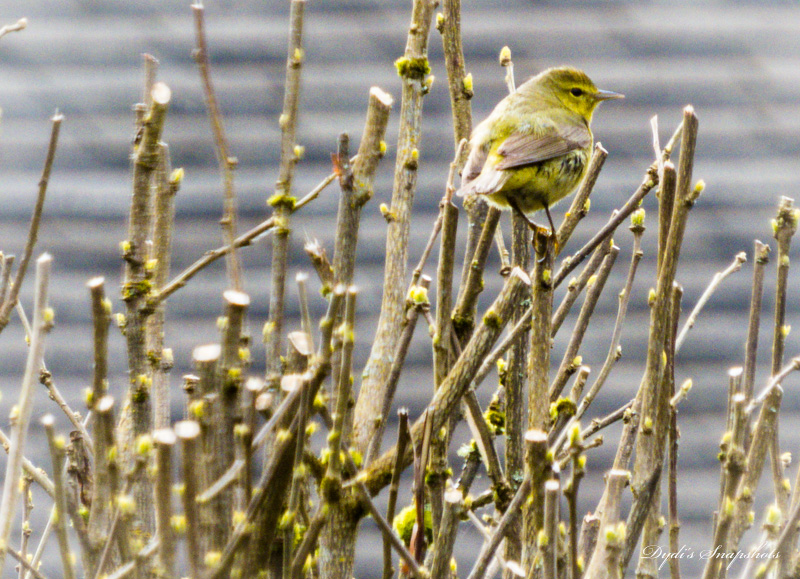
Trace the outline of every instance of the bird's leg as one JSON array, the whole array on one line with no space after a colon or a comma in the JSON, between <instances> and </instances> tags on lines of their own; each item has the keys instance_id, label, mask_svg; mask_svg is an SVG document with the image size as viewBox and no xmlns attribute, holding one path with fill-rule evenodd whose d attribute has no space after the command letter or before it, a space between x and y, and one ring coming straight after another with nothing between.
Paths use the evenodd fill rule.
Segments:
<instances>
[{"instance_id":1,"label":"bird's leg","mask_svg":"<svg viewBox=\"0 0 800 579\"><path fill-rule=\"evenodd\" d=\"M558 240L554 223L549 210L549 206L546 204L543 206L550 224L552 237L553 237L554 249L555 254L558 255L559 251L559 247Z\"/></svg>"},{"instance_id":2,"label":"bird's leg","mask_svg":"<svg viewBox=\"0 0 800 579\"><path fill-rule=\"evenodd\" d=\"M509 197L507 200L512 209L519 215L523 218L523 219L528 225L534 233L538 232L543 234L545 231L547 229L537 224L533 221L522 211L517 202L517 201Z\"/></svg>"},{"instance_id":3,"label":"bird's leg","mask_svg":"<svg viewBox=\"0 0 800 579\"><path fill-rule=\"evenodd\" d=\"M556 231L556 227L555 229L554 223L549 210L549 206L546 204L543 206L551 228L551 232L555 237Z\"/></svg>"},{"instance_id":4,"label":"bird's leg","mask_svg":"<svg viewBox=\"0 0 800 579\"><path fill-rule=\"evenodd\" d=\"M532 221L520 208L516 201L508 196L507 200L512 209L518 213L527 223L534 233L534 239L536 239L537 234L544 236L546 238L553 237L555 244L554 250L558 254L558 246L557 241L555 238L555 228L547 205L544 206L551 227L550 231ZM540 260L541 262L544 258L543 256Z\"/></svg>"}]
</instances>

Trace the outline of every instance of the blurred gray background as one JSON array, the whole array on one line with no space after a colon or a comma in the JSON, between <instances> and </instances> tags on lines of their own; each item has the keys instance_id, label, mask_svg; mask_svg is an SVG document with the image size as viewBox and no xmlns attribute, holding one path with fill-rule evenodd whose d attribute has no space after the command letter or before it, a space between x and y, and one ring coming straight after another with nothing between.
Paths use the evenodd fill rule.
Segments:
<instances>
[{"instance_id":1,"label":"blurred gray background","mask_svg":"<svg viewBox=\"0 0 800 579\"><path fill-rule=\"evenodd\" d=\"M511 47L518 83L548 66L570 64L585 70L601 88L623 92L626 100L604 104L595 116L594 134L610 153L592 198L592 211L565 250L573 253L634 190L653 157L649 118L658 114L663 144L678 124L684 104L693 103L701 120L695 175L708 186L692 213L678 276L685 289L684 318L714 274L744 250L751 259L754 238L771 241L770 223L781 195L794 196L800 164L800 11L793 2L555 2L464 0L462 23L466 65L474 80L473 117L479 122L507 92L496 56L504 45ZM174 91L164 136L170 146L173 165L187 171L178 199L172 272L177 272L220 243L221 187L197 70L192 59L193 25L189 2L72 0L64 2L0 0L0 26L28 16L29 29L0 39L0 251L21 254L55 108L65 115L37 252L50 251L54 257L51 299L58 323L47 342L46 361L58 385L77 409L91 376L90 313L87 279L102 274L114 296L122 269L117 243L126 237L133 119L130 107L141 99L143 52L160 60L158 77ZM307 154L298 166L293 190L299 198L331 172L330 156L340 132L349 131L355 147L361 134L369 87L376 84L397 98L374 200L365 208L359 244L357 370L366 362L380 304L385 226L377 207L390 199L401 85L392 63L403 51L412 2L384 0L308 0L299 139ZM206 2L207 30L213 75L233 153L240 160L236 180L241 232L266 218L276 176L287 35L288 0ZM752 263L747 264L714 295L679 355L678 380L694 379L694 390L680 409L682 479L679 489L683 543L696 554L684 562L684 576L699 575L718 494L718 442L723 430L728 368L742 363ZM416 264L434 220L454 146L440 36L434 29L430 39L430 61L436 80L424 103L423 135L410 258ZM192 348L217 339L215 319L221 313L225 276L221 261L169 299L167 341L175 353L173 417L181 418L180 375L191 370ZM646 300L653 278L655 199L646 199L650 228L622 342L623 354L591 416L609 412L633 397L641 376L648 315ZM606 353L630 252L631 236L623 227L615 238L622 251L582 350L583 360L597 371ZM306 238L316 237L331 251L337 193L336 184L292 219L292 273L312 270L301 249ZM268 239L242 252L252 304L249 315L255 374L263 372L263 349L258 338L267 316L270 244ZM419 327L396 401L417 416L431 392L429 337ZM13 405L23 370L26 350L17 318L0 336L1 416ZM615 449L618 429L605 432L606 445L590 453L583 499L584 511L592 508ZM799 453L797 380L787 381L781 431L784 450ZM757 389L766 382L775 271L773 262L768 269ZM360 539L357 577L378 576L378 536L371 530ZM121 336L112 331L112 390L119 395L126 380ZM459 572L466 575L480 539L465 525ZM495 253L488 268L485 299L491 299L501 282ZM797 324L797 274L791 273L788 324ZM569 319L554 346L553 363L559 362L573 318ZM39 391L34 416L58 409ZM289 284L290 330L297 326L297 299ZM36 424L30 456L46 461ZM787 358L800 350L796 332L788 337ZM762 480L757 522L770 497ZM31 307L32 274L23 289L23 305ZM325 302L314 292L311 313L320 316ZM489 380L479 392L485 401L494 390ZM394 423L387 428L387 444L394 435ZM555 208L558 220L567 206Z\"/></svg>"}]
</instances>

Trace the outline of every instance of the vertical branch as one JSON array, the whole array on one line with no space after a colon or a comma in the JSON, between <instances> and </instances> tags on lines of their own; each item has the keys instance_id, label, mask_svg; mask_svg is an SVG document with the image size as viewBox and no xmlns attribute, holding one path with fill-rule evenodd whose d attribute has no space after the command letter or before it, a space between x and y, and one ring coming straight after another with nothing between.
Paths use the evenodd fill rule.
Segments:
<instances>
[{"instance_id":1,"label":"vertical branch","mask_svg":"<svg viewBox=\"0 0 800 579\"><path fill-rule=\"evenodd\" d=\"M291 7L287 65L285 83L283 110L279 120L281 131L281 150L280 163L275 193L267 202L273 207L276 224L273 236L269 320L264 331L268 383L271 388L276 388L281 368L281 357L286 272L288 265L289 236L290 232L289 219L296 202L291 195L293 178L296 165L302 153L302 148L296 145L296 137L300 91L301 70L304 59L302 40L305 0L292 0Z\"/></svg>"},{"instance_id":2,"label":"vertical branch","mask_svg":"<svg viewBox=\"0 0 800 579\"><path fill-rule=\"evenodd\" d=\"M734 522L730 533L731 545L737 545L744 533L751 524L749 517L754 500L754 495L757 489L764 468L764 464L778 425L778 417L783 395L783 389L777 385L771 389L763 402L752 432L749 448L747 452L744 474L739 484L735 497Z\"/></svg>"},{"instance_id":3,"label":"vertical branch","mask_svg":"<svg viewBox=\"0 0 800 579\"><path fill-rule=\"evenodd\" d=\"M189 406L190 419L196 421L199 427L197 457L198 461L193 468L193 475L197 480L198 490L209 487L224 472L228 465L222 464L225 454L233 451L232 443L230 449L223 449L222 416L223 412L221 397L223 377L219 371L221 354L221 346L217 344L208 344L195 348L192 354L193 364L198 378L195 399ZM223 536L228 528L230 519L222 515L228 510L222 497L217 496L196 506L199 519L200 549L216 550L224 544Z\"/></svg>"},{"instance_id":4,"label":"vertical branch","mask_svg":"<svg viewBox=\"0 0 800 579\"><path fill-rule=\"evenodd\" d=\"M499 222L500 210L492 207L488 212L482 224L480 235L469 262L469 267L465 267L457 300L451 316L458 343L463 344L468 340L475 326L478 298L484 287L483 274L485 266L494 238L494 234Z\"/></svg>"},{"instance_id":5,"label":"vertical branch","mask_svg":"<svg viewBox=\"0 0 800 579\"><path fill-rule=\"evenodd\" d=\"M397 452L395 459L394 467L392 471L387 505L386 518L387 521L394 521L397 501L399 491L400 479L404 466L402 463L402 458L405 454L406 448L411 442L411 437L408 420L408 410L402 407L398 412L398 421ZM384 536L383 549L383 579L390 579L395 571L392 567L391 550L391 544L388 537Z\"/></svg>"},{"instance_id":6,"label":"vertical branch","mask_svg":"<svg viewBox=\"0 0 800 579\"><path fill-rule=\"evenodd\" d=\"M175 569L175 538L171 523L172 515L172 487L171 482L172 450L177 439L172 429L159 429L154 432L153 439L155 450L155 481L154 485L156 517L156 536L158 540L158 550L157 559L158 571L164 578L173 578Z\"/></svg>"},{"instance_id":7,"label":"vertical branch","mask_svg":"<svg viewBox=\"0 0 800 579\"><path fill-rule=\"evenodd\" d=\"M463 496L458 488L451 486L444 492L444 509L439 531L432 545L431 570L431 578L449 577L453 552L460 522L465 514L466 509Z\"/></svg>"},{"instance_id":8,"label":"vertical branch","mask_svg":"<svg viewBox=\"0 0 800 579\"><path fill-rule=\"evenodd\" d=\"M752 397L755 379L758 343L758 335L760 322L764 282L765 268L769 260L770 247L756 239L754 248L753 275L747 337L745 347L745 357L744 370L743 391L749 402Z\"/></svg>"},{"instance_id":9,"label":"vertical branch","mask_svg":"<svg viewBox=\"0 0 800 579\"><path fill-rule=\"evenodd\" d=\"M28 560L28 545L30 536L32 531L30 523L31 517L31 512L33 508L32 496L30 488L33 480L29 475L25 474L22 479L23 511L20 551L21 559ZM25 573L25 569L24 565L20 565L19 570L19 579L24 579Z\"/></svg>"},{"instance_id":10,"label":"vertical branch","mask_svg":"<svg viewBox=\"0 0 800 579\"><path fill-rule=\"evenodd\" d=\"M348 286L352 284L355 267L357 242L361 211L364 206L372 197L375 172L385 150L384 137L393 101L391 96L378 87L371 87L369 95L369 101L365 125L357 157L350 171L345 171L340 175L341 193L338 210L333 269L334 273L334 285L341 284ZM348 154L340 154L337 158L337 165L342 170L349 165Z\"/></svg>"},{"instance_id":11,"label":"vertical branch","mask_svg":"<svg viewBox=\"0 0 800 579\"><path fill-rule=\"evenodd\" d=\"M203 85L205 101L214 137L216 154L223 180L224 196L224 213L220 223L223 230L223 240L228 249L227 256L227 270L231 289L242 291L241 268L234 243L236 236L236 199L234 187L234 171L239 161L230 154L221 114L211 78L204 20L204 8L201 0L197 0L192 6L195 24L196 46L193 55L198 67Z\"/></svg>"},{"instance_id":12,"label":"vertical branch","mask_svg":"<svg viewBox=\"0 0 800 579\"><path fill-rule=\"evenodd\" d=\"M549 480L545 483L544 496L545 500L544 507L544 530L542 550L543 570L542 579L557 579L557 574L558 534L559 512L560 484L557 480Z\"/></svg>"},{"instance_id":13,"label":"vertical branch","mask_svg":"<svg viewBox=\"0 0 800 579\"><path fill-rule=\"evenodd\" d=\"M44 338L52 323L53 313L47 306L49 276L52 259L50 255L45 254L37 259L35 300L31 341L21 388L18 399L16 420L13 424L0 506L0 545L8 545L13 520L17 505L20 490L19 479L21 475L24 450L32 409L34 388L42 362L44 353ZM6 552L4 548L0 550L0 573L2 573Z\"/></svg>"},{"instance_id":14,"label":"vertical branch","mask_svg":"<svg viewBox=\"0 0 800 579\"><path fill-rule=\"evenodd\" d=\"M640 431L636 441L636 456L633 472L632 490L639 509L646 513L648 505L640 502L650 500L653 495L647 491L657 481L653 479L663 466L663 452L668 429L660 427L658 417L667 414L664 405L668 404L669 396L663 394L664 350L667 345L673 284L689 212L702 190L702 182L693 188L691 183L698 124L697 118L692 107L688 105L684 110L683 131L674 205L671 217L669 232L664 248L656 286L650 306L650 330L646 366L634 409L641 409ZM665 164L664 182L668 180L667 175L669 164ZM640 529L629 529L631 536L635 536Z\"/></svg>"},{"instance_id":15,"label":"vertical branch","mask_svg":"<svg viewBox=\"0 0 800 579\"><path fill-rule=\"evenodd\" d=\"M657 443L655 450L655 455L652 460L652 470L649 475L652 482L647 484L645 491L637 497L628 519L628 529L632 533L626 538L622 561L626 564L635 549L634 539L642 528L642 544L647 545L657 544L662 531L660 503L661 486L660 479L664 463L665 443ZM683 288L674 281L670 301L668 324L663 353L664 365L661 371L659 391L661 398L657 403L655 414L651 428L652 436L660 437L666 442L670 430L671 416L673 412L670 401L675 389L674 374L677 331ZM637 571L637 575L643 577L657 577L658 573L656 562L653 558L640 554Z\"/></svg>"},{"instance_id":16,"label":"vertical branch","mask_svg":"<svg viewBox=\"0 0 800 579\"><path fill-rule=\"evenodd\" d=\"M225 323L221 338L221 356L218 370L220 391L219 396L219 428L217 434L218 439L217 446L219 451L216 455L214 481L234 463L236 447L235 429L242 420L242 386L247 365L250 358L249 350L243 337L246 312L251 300L247 294L233 290L226 290L223 295L225 302ZM231 520L234 501L231 492L223 492L221 501L222 517ZM227 539L230 528L230 523L220 526L221 533L216 544L221 547Z\"/></svg>"},{"instance_id":17,"label":"vertical branch","mask_svg":"<svg viewBox=\"0 0 800 579\"><path fill-rule=\"evenodd\" d=\"M198 423L191 421L185 421L175 424L175 433L181 444L183 479L183 489L182 498L186 523L187 555L191 579L200 579L202 555L200 550L199 521L196 498L198 490L198 474L196 470L196 464L198 459L197 446L199 442L200 430Z\"/></svg>"},{"instance_id":18,"label":"vertical branch","mask_svg":"<svg viewBox=\"0 0 800 579\"><path fill-rule=\"evenodd\" d=\"M182 168L172 172L168 145L159 142L159 162L155 179L155 196L153 210L154 215L152 237L153 245L151 262L154 268L152 279L152 287L155 292L160 291L168 281L171 257L171 247L174 227L175 205L175 196L179 188L183 175ZM170 391L167 373L172 367L171 351L164 349L164 337L165 304L161 300L147 320L146 333L146 348L152 365L154 412L155 428L168 428L170 421Z\"/></svg>"},{"instance_id":19,"label":"vertical branch","mask_svg":"<svg viewBox=\"0 0 800 579\"><path fill-rule=\"evenodd\" d=\"M447 72L452 114L454 138L456 149L463 139L468 139L472 130L471 106L470 101L473 95L471 75L466 74L461 35L461 0L443 0L443 12L437 16L436 26L442 37L445 64ZM464 160L461 155L456 160L456 165L460 167Z\"/></svg>"},{"instance_id":20,"label":"vertical branch","mask_svg":"<svg viewBox=\"0 0 800 579\"><path fill-rule=\"evenodd\" d=\"M333 415L334 422L333 427L328 437L329 449L328 467L322 489L327 501L331 503L338 502L341 493L342 463L340 453L346 442L345 421L352 392L351 374L352 366L352 355L354 343L355 302L358 290L352 286L347 290L345 309L345 317L342 329L343 337L342 360L342 366L339 379L335 387L335 409Z\"/></svg>"},{"instance_id":21,"label":"vertical branch","mask_svg":"<svg viewBox=\"0 0 800 579\"><path fill-rule=\"evenodd\" d=\"M526 430L525 417L525 387L528 382L527 362L529 351L530 331L527 327L512 344L508 356L505 383L505 452L506 478L514 491L523 477L524 465L524 445L523 438ZM512 211L511 246L511 264L528 271L530 266L530 228L522 217ZM504 556L506 560L520 561L522 552L521 518L514 521L515 531L511 533L505 544ZM511 323L516 325L524 316L532 296L528 294L522 298L512 314ZM508 579L512 574L504 573Z\"/></svg>"},{"instance_id":22,"label":"vertical branch","mask_svg":"<svg viewBox=\"0 0 800 579\"><path fill-rule=\"evenodd\" d=\"M789 252L792 238L796 232L800 215L800 209L793 208L793 200L782 196L776 218L773 222L773 229L778 248L777 273L771 369L771 375L774 376L780 372L783 361L786 338L789 332L789 327L785 324L788 279L790 262ZM773 440L770 446L770 458L773 474L774 490L778 507L784 517L788 515L788 487L784 486L784 467L781 461L778 445L778 431L776 428Z\"/></svg>"},{"instance_id":23,"label":"vertical branch","mask_svg":"<svg viewBox=\"0 0 800 579\"><path fill-rule=\"evenodd\" d=\"M94 438L95 453L93 498L89 516L88 529L90 542L98 549L102 547L106 540L112 517L112 505L119 491L119 471L117 459L118 450L114 429L114 418L113 413L114 399L110 396L106 395L95 402L93 408L95 415L95 426L92 433ZM93 576L97 574L97 569L90 569L87 576ZM122 555L127 559L127 553L123 551Z\"/></svg>"},{"instance_id":24,"label":"vertical branch","mask_svg":"<svg viewBox=\"0 0 800 579\"><path fill-rule=\"evenodd\" d=\"M746 403L744 395L740 393L733 396L733 409L734 417L732 430L726 433L728 443L725 450L724 469L724 490L713 538L713 545L712 550L718 548L720 552L727 552L732 543L730 539L734 524L735 506L734 501L737 489L745 471L746 463L743 446L745 438L747 425L745 418L745 409ZM702 577L706 579L716 579L724 576L725 572L723 559L711 557L706 563Z\"/></svg>"},{"instance_id":25,"label":"vertical branch","mask_svg":"<svg viewBox=\"0 0 800 579\"><path fill-rule=\"evenodd\" d=\"M677 484L678 470L679 431L677 424L677 404L671 404L668 459L668 541L670 553L678 553L680 549L680 524L678 512ZM676 557L669 560L670 579L680 579L680 560Z\"/></svg>"},{"instance_id":26,"label":"vertical branch","mask_svg":"<svg viewBox=\"0 0 800 579\"><path fill-rule=\"evenodd\" d=\"M772 352L771 375L775 375L780 371L783 364L783 358L786 338L788 330L785 324L787 286L790 260L789 255L791 240L797 229L800 210L793 208L793 200L787 197L782 197L776 218L773 222L774 237L777 241L778 251L777 277Z\"/></svg>"},{"instance_id":27,"label":"vertical branch","mask_svg":"<svg viewBox=\"0 0 800 579\"><path fill-rule=\"evenodd\" d=\"M127 415L123 420L123 430L122 439L126 455L131 452L132 441L139 436L151 431L153 422L146 342L146 315L144 309L146 298L151 288L151 275L147 267L148 256L147 239L151 231L152 212L151 193L152 178L158 167L159 159L159 144L171 95L170 89L163 83L155 83L151 92L152 104L145 118L141 140L135 145L133 169L133 191L130 211L128 240L123 243L123 257L126 263L125 279L122 290L122 297L126 304L126 334L129 381ZM135 486L134 492L137 503L137 515L141 517L146 529L152 529L152 494L147 479L143 477Z\"/></svg>"},{"instance_id":28,"label":"vertical branch","mask_svg":"<svg viewBox=\"0 0 800 579\"><path fill-rule=\"evenodd\" d=\"M51 119L52 126L50 139L45 163L38 186L38 193L36 202L29 226L28 238L12 284L8 290L8 294L4 296L7 280L5 275L2 283L4 290L0 295L0 333L5 327L9 321L12 310L16 306L28 265L38 238L38 233L48 184L57 146L60 128L64 116L57 112ZM6 264L8 274L10 275L11 262ZM0 557L0 563L4 556L4 552Z\"/></svg>"},{"instance_id":29,"label":"vertical branch","mask_svg":"<svg viewBox=\"0 0 800 579\"><path fill-rule=\"evenodd\" d=\"M587 564L585 576L594 579L607 579L620 577L620 571L618 567L619 552L624 542L624 532L621 543L618 524L620 516L621 497L624 489L630 479L630 473L625 470L614 469L607 476L606 485L608 500L606 504L606 508L599 526L601 531L598 536L598 540L592 558ZM611 561L608 560L609 554L613 556ZM617 556L615 561L613 555Z\"/></svg>"},{"instance_id":30,"label":"vertical branch","mask_svg":"<svg viewBox=\"0 0 800 579\"><path fill-rule=\"evenodd\" d=\"M104 277L95 277L88 282L87 286L90 290L92 306L94 368L91 395L88 406L90 409L106 394L108 387L107 375L108 369L108 333L111 311L111 302L105 297L104 286Z\"/></svg>"},{"instance_id":31,"label":"vertical branch","mask_svg":"<svg viewBox=\"0 0 800 579\"><path fill-rule=\"evenodd\" d=\"M53 477L55 493L55 513L56 531L61 557L61 567L64 579L74 579L75 575L73 560L73 554L70 550L67 531L67 505L63 466L65 455L65 440L61 437L54 434L54 417L48 413L41 421L46 431L53 469Z\"/></svg>"},{"instance_id":32,"label":"vertical branch","mask_svg":"<svg viewBox=\"0 0 800 579\"><path fill-rule=\"evenodd\" d=\"M416 188L421 132L421 118L423 97L429 89L427 49L428 36L434 4L433 0L415 0L404 56L395 62L402 84L402 100L394 182L391 204L386 213L388 224L383 294L377 332L366 368L354 414L353 447L362 452L366 449L375 431L376 424L373 419L380 411L381 393L391 368L391 358L396 349L404 312L406 284L405 280L411 212Z\"/></svg>"},{"instance_id":33,"label":"vertical branch","mask_svg":"<svg viewBox=\"0 0 800 579\"><path fill-rule=\"evenodd\" d=\"M548 450L547 435L545 431L537 429L531 429L525 433L526 448L525 465L525 479L531 481L531 498L526 503L523 509L523 523L522 527L523 539L522 566L529 568L533 566L537 552L538 537L544 523L545 481L550 477L552 461L547 458Z\"/></svg>"},{"instance_id":34,"label":"vertical branch","mask_svg":"<svg viewBox=\"0 0 800 579\"><path fill-rule=\"evenodd\" d=\"M439 256L437 271L437 286L435 321L435 331L433 343L434 363L434 383L437 387L442 382L449 371L451 364L452 325L450 319L450 313L452 305L452 290L455 254L456 236L458 224L458 209L452 202L452 196L455 190L454 183L455 175L460 156L466 145L466 140L462 140L459 144L455 159L451 162L445 194L440 203L442 220Z\"/></svg>"},{"instance_id":35,"label":"vertical branch","mask_svg":"<svg viewBox=\"0 0 800 579\"><path fill-rule=\"evenodd\" d=\"M540 235L536 237L535 242L537 257L532 276L532 323L527 371L529 381L528 409L529 413L528 429L547 430L549 403L547 394L549 386L549 365L551 345L551 330L553 291L552 279L553 263L553 254L552 247L546 238Z\"/></svg>"},{"instance_id":36,"label":"vertical branch","mask_svg":"<svg viewBox=\"0 0 800 579\"><path fill-rule=\"evenodd\" d=\"M657 271L660 271L667 248L667 243L671 221L674 210L675 202L676 174L674 165L671 161L667 161L663 166L661 170L661 184L659 190L658 238Z\"/></svg>"},{"instance_id":37,"label":"vertical branch","mask_svg":"<svg viewBox=\"0 0 800 579\"><path fill-rule=\"evenodd\" d=\"M461 30L461 0L444 0L442 13L437 16L437 28L442 35L444 58L447 73L453 123L454 140L457 148L462 140L469 139L472 131L472 122L471 99L473 95L473 81L472 74L467 74L462 47ZM467 241L461 279L465 280L469 272L477 244L482 233L489 208L486 202L479 195L463 199L468 220ZM466 159L468 147L459 150L455 163L459 171Z\"/></svg>"},{"instance_id":38,"label":"vertical branch","mask_svg":"<svg viewBox=\"0 0 800 579\"><path fill-rule=\"evenodd\" d=\"M575 424L569 434L570 442L569 450L572 464L569 480L564 490L568 505L569 515L569 528L567 562L567 579L580 579L580 569L578 553L578 520L577 501L579 484L585 474L585 467L586 457L582 454L583 442L579 424Z\"/></svg>"}]
</instances>

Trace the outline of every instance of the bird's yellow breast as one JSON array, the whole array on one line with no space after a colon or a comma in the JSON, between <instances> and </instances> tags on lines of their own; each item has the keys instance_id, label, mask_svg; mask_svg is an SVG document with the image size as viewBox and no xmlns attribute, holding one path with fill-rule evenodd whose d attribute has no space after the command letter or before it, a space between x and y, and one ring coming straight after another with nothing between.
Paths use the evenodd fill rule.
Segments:
<instances>
[{"instance_id":1,"label":"bird's yellow breast","mask_svg":"<svg viewBox=\"0 0 800 579\"><path fill-rule=\"evenodd\" d=\"M527 214L540 210L546 206L551 207L558 201L572 193L579 184L584 175L588 163L590 148L573 151L562 156L529 166L509 170L509 178L498 192L485 196L494 205L507 210L510 206L507 197L512 197L517 203L520 209Z\"/></svg>"}]
</instances>

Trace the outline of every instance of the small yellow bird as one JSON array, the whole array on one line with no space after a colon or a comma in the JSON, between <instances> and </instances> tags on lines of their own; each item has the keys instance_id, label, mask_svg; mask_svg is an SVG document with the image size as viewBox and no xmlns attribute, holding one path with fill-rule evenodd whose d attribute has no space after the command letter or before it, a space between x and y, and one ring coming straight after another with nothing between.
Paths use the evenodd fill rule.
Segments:
<instances>
[{"instance_id":1,"label":"small yellow bird","mask_svg":"<svg viewBox=\"0 0 800 579\"><path fill-rule=\"evenodd\" d=\"M598 89L584 72L570 67L549 68L524 83L513 93L501 100L490 115L474 129L469 143L470 153L462 174L462 186L457 192L457 196L482 195L492 205L502 209L513 209L525 218L533 229L538 227L528 218L528 214L545 209L552 232L556 231L548 208L575 190L585 173L593 145L593 138L590 126L594 110L602 100L625 98L621 94Z\"/></svg>"}]
</instances>

